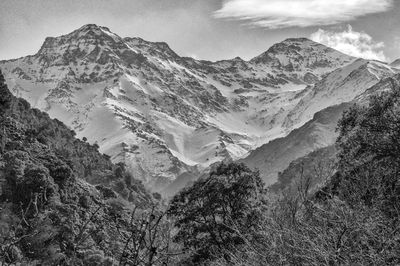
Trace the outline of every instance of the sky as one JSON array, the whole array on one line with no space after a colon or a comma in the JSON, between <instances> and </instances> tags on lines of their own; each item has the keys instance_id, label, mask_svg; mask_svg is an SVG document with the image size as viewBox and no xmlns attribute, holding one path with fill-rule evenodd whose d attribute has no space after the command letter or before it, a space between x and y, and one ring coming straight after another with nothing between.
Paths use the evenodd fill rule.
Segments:
<instances>
[{"instance_id":1,"label":"sky","mask_svg":"<svg viewBox=\"0 0 400 266\"><path fill-rule=\"evenodd\" d=\"M264 52L272 45L287 38L306 37L354 56L390 62L400 58L400 0L83 0L0 0L0 60L16 58L36 53L40 48L45 38L49 36L54 37L68 33L86 24L91 23L107 27L113 32L123 37L140 37L149 41L166 41L174 51L181 55L212 61L232 58L239 56L247 60Z\"/></svg>"}]
</instances>

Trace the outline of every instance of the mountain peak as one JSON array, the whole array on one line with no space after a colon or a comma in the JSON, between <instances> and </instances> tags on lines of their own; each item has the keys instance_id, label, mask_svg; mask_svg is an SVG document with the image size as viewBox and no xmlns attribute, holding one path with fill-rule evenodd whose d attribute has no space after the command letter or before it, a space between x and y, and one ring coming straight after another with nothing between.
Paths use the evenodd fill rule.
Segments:
<instances>
[{"instance_id":1,"label":"mountain peak","mask_svg":"<svg viewBox=\"0 0 400 266\"><path fill-rule=\"evenodd\" d=\"M45 40L44 46L46 43L56 43L63 44L70 43L74 40L83 39L104 39L104 38L116 40L120 40L121 38L117 35L111 32L109 28L101 26L99 26L95 24L88 24L84 25L78 29L71 32L67 34L56 37L47 37Z\"/></svg>"},{"instance_id":2,"label":"mountain peak","mask_svg":"<svg viewBox=\"0 0 400 266\"><path fill-rule=\"evenodd\" d=\"M110 31L110 29L106 27L95 25L97 24L88 24L84 25L78 29L66 35L60 37L84 38L93 38L110 37L114 39L121 39L120 37Z\"/></svg>"},{"instance_id":3,"label":"mountain peak","mask_svg":"<svg viewBox=\"0 0 400 266\"><path fill-rule=\"evenodd\" d=\"M108 27L100 26L99 26L95 24L86 24L69 34L79 33L84 34L92 33L99 34L110 34L114 35L116 34L112 33Z\"/></svg>"},{"instance_id":4,"label":"mountain peak","mask_svg":"<svg viewBox=\"0 0 400 266\"><path fill-rule=\"evenodd\" d=\"M277 54L293 52L296 53L312 53L312 52L320 50L321 51L325 51L330 52L335 50L322 44L317 42L315 42L307 38L301 38L289 38L279 43L277 43L271 46L264 54L268 53Z\"/></svg>"},{"instance_id":5,"label":"mountain peak","mask_svg":"<svg viewBox=\"0 0 400 266\"><path fill-rule=\"evenodd\" d=\"M250 60L250 62L258 64L266 64L280 69L284 69L288 71L303 71L307 69L315 69L319 68L324 69L330 69L332 70L354 60L354 58L324 45L306 38L288 38L281 42L273 45L265 52L258 56Z\"/></svg>"},{"instance_id":6,"label":"mountain peak","mask_svg":"<svg viewBox=\"0 0 400 266\"><path fill-rule=\"evenodd\" d=\"M285 39L282 43L295 42L301 43L304 42L310 42L315 43L315 42L307 38L303 37L299 37L295 38L289 38Z\"/></svg>"},{"instance_id":7,"label":"mountain peak","mask_svg":"<svg viewBox=\"0 0 400 266\"><path fill-rule=\"evenodd\" d=\"M44 63L46 65L67 65L72 62L76 62L76 60L85 58L88 60L94 61L98 59L109 62L110 58L101 57L102 51L105 50L112 50L113 47L117 47L122 41L122 38L112 32L106 27L99 26L95 24L87 24L74 31L64 35L56 37L47 37L42 46L36 55L40 62Z\"/></svg>"},{"instance_id":8,"label":"mountain peak","mask_svg":"<svg viewBox=\"0 0 400 266\"><path fill-rule=\"evenodd\" d=\"M79 31L93 29L98 29L102 26L98 26L97 24L86 24L84 25L77 30Z\"/></svg>"}]
</instances>

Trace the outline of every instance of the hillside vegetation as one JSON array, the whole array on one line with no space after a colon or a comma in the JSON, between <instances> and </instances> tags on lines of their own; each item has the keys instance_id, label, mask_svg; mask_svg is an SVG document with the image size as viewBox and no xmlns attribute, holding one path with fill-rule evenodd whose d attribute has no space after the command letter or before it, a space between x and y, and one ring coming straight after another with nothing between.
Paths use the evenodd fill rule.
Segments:
<instances>
[{"instance_id":1,"label":"hillside vegetation","mask_svg":"<svg viewBox=\"0 0 400 266\"><path fill-rule=\"evenodd\" d=\"M221 166L219 174L213 173L207 179L198 181L191 187L181 192L173 199L170 211L177 219L175 224L178 228L177 240L182 242L187 251L188 257L185 265L398 265L400 261L400 152L400 74L382 81L386 88L378 95L372 96L368 106L354 106L345 112L338 125L339 136L334 147L329 147L310 154L306 157L293 163L287 170L280 174L279 182L267 192L260 192L257 182L260 174L251 171L243 165ZM185 201L184 212L178 214L175 207ZM280 191L280 196L276 198L269 195L274 191ZM237 198L241 199L242 205L235 204ZM246 191L245 196L240 193Z\"/></svg>"},{"instance_id":2,"label":"hillside vegetation","mask_svg":"<svg viewBox=\"0 0 400 266\"><path fill-rule=\"evenodd\" d=\"M344 113L337 127L338 138L335 145L315 152L292 163L290 167L280 174L278 183L266 190L260 175L243 164L233 163L217 165L210 173L175 195L167 207L156 201L158 194L150 195L140 183L127 173L123 164L113 165L107 156L99 153L96 146L75 138L74 133L60 122L35 109L31 109L28 103L11 95L0 74L0 109L1 113L0 166L0 259L2 264L53 265L396 265L400 264L400 74L382 81L385 89L371 98L368 106L353 106Z\"/></svg>"},{"instance_id":3,"label":"hillside vegetation","mask_svg":"<svg viewBox=\"0 0 400 266\"><path fill-rule=\"evenodd\" d=\"M164 216L156 206L156 199L144 189L142 184L127 173L123 164L113 165L107 155L98 153L98 146L89 144L83 140L76 139L74 133L58 120L50 119L46 113L31 108L25 100L14 97L7 88L0 71L0 237L0 265L20 263L24 265L113 265L119 263L133 265L147 265L158 260L162 261L161 255L155 253L155 248L164 249L169 247L158 239L168 239L160 236L169 230L158 230L165 227Z\"/></svg>"}]
</instances>

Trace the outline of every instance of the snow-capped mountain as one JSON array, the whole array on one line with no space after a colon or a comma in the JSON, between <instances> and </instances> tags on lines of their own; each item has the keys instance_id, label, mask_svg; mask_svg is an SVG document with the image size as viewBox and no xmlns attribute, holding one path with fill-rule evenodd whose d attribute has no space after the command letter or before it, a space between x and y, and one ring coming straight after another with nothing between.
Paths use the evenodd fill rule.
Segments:
<instances>
[{"instance_id":1,"label":"snow-capped mountain","mask_svg":"<svg viewBox=\"0 0 400 266\"><path fill-rule=\"evenodd\" d=\"M342 102L349 101L386 74L393 72L392 68L382 63L359 60L304 38L288 39L271 47L264 53L248 61L237 58L215 62L203 61L177 55L166 43L145 41L139 38L123 38L111 32L108 28L89 24L69 34L53 38L47 38L37 54L13 60L0 61L0 66L13 93L28 100L32 106L47 111L51 117L57 118L76 130L78 137L87 137L89 142L97 142L102 152L109 154L114 161L124 161L133 174L155 190L160 190L180 176L199 172L215 162L242 158L251 151L273 139L285 136L294 129L304 125L317 112L328 106Z\"/></svg>"},{"instance_id":2,"label":"snow-capped mountain","mask_svg":"<svg viewBox=\"0 0 400 266\"><path fill-rule=\"evenodd\" d=\"M309 120L307 123L289 133L287 136L273 140L261 146L253 151L245 158L241 160L251 167L259 169L260 173L268 185L275 182L279 173L288 167L291 162L306 155L311 152L334 144L337 137L336 127L339 120L342 116L342 113L355 103L359 104L363 104L367 103L371 95L377 93L384 88L388 77L393 77L399 71L382 62L359 59L346 66L331 72L313 86L310 86L306 89L302 98L287 116L284 125L291 126L302 123L302 121Z\"/></svg>"},{"instance_id":3,"label":"snow-capped mountain","mask_svg":"<svg viewBox=\"0 0 400 266\"><path fill-rule=\"evenodd\" d=\"M343 111L354 105L354 104L368 107L372 95L378 95L385 91L392 91L399 87L400 83L400 73L387 78L383 79L373 86L358 96L351 102L329 107L316 114L313 119L297 130L295 130L286 137L280 140L290 144L291 135L303 131L300 135L305 136L314 136L314 138L325 139L323 148L317 149L310 149L310 147L304 139L302 141L305 150L312 151L304 156L292 161L289 166L278 174L278 180L270 187L272 192L280 192L283 190L297 190L298 183L304 182L300 180L305 177L310 178L310 191L315 190L325 185L326 179L329 180L336 167L337 155L338 150L334 143L336 137L338 133L324 131L313 130L312 124L315 130L319 125L324 124L324 128L334 128L337 124ZM289 153L298 151L303 152L301 149L292 149ZM333 140L331 145L325 146ZM330 141L326 141L328 138Z\"/></svg>"},{"instance_id":4,"label":"snow-capped mountain","mask_svg":"<svg viewBox=\"0 0 400 266\"><path fill-rule=\"evenodd\" d=\"M313 86L309 86L304 92L304 96L302 98L290 112L285 120L284 125L290 128L295 127L300 124L311 119L316 112L333 105L351 101L353 99L362 93L368 88L377 83L381 79L392 75L397 71L386 64L376 61L370 61L362 59L358 59L352 63L336 70L330 73Z\"/></svg>"}]
</instances>

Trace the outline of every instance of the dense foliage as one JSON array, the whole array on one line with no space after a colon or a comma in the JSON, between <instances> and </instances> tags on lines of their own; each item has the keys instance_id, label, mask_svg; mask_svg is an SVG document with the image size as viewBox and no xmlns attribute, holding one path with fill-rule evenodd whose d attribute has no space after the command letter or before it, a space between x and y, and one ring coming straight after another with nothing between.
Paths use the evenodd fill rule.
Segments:
<instances>
[{"instance_id":1,"label":"dense foliage","mask_svg":"<svg viewBox=\"0 0 400 266\"><path fill-rule=\"evenodd\" d=\"M307 178L310 186L315 190L329 180L332 175L335 171L337 166L336 163L337 159L336 158L337 151L335 145L330 145L332 146L325 147L312 152L290 163L290 165L283 171L278 173L278 181L269 187L271 192L278 193L290 190L295 193L297 189L297 185L301 180L303 178Z\"/></svg>"},{"instance_id":2,"label":"dense foliage","mask_svg":"<svg viewBox=\"0 0 400 266\"><path fill-rule=\"evenodd\" d=\"M280 174L279 182L267 191L258 174L241 163L220 164L205 177L184 189L171 200L167 211L154 205L155 199L125 169L123 164L112 165L108 156L100 154L97 146L75 138L75 134L60 122L49 118L46 114L31 108L26 101L13 97L4 84L4 78L0 76L0 264L57 265L396 265L400 264L400 75L387 79L388 90L372 97L368 106L354 106L344 114L338 125L339 137L335 146L320 150L292 163L290 167Z\"/></svg>"},{"instance_id":3,"label":"dense foliage","mask_svg":"<svg viewBox=\"0 0 400 266\"><path fill-rule=\"evenodd\" d=\"M392 90L384 92L379 96L372 97L368 107L363 107L355 106L344 115L339 125L340 135L338 139L338 146L340 149L339 157L340 183L339 192L342 198L353 206L361 204L371 207L375 207L382 211L391 218L400 218L400 97L400 86L398 81L393 79Z\"/></svg>"},{"instance_id":4,"label":"dense foliage","mask_svg":"<svg viewBox=\"0 0 400 266\"><path fill-rule=\"evenodd\" d=\"M176 239L191 251L191 259L202 258L196 262L206 265L398 265L400 261L400 180L399 176L400 150L400 75L384 81L390 85L388 90L372 97L369 106L355 106L346 112L338 125L339 137L335 147L330 147L313 153L302 159L295 162L284 172L280 174L280 179L270 192L279 191L281 196L270 196L268 201L257 201L246 213L262 209L252 227L240 226L229 232L239 239L231 238L217 242L211 233L216 230L223 219L218 217L227 202L225 196L231 200L235 194L214 181L220 179L226 182L230 167L222 166L218 175L213 174L177 195L172 202L172 212L175 216L178 233ZM242 219L232 219L237 224L242 224ZM249 172L249 180L258 175ZM209 215L210 219L203 219L202 213ZM248 197L253 195L249 189ZM332 157L336 152L337 160ZM217 214L215 221L212 214Z\"/></svg>"},{"instance_id":5,"label":"dense foliage","mask_svg":"<svg viewBox=\"0 0 400 266\"><path fill-rule=\"evenodd\" d=\"M47 114L31 108L25 100L16 98L8 90L0 72L0 265L15 264L34 265L154 265L169 262L170 258L166 255L171 248L169 241L170 228L163 211L154 207L155 201L139 181L135 180L125 169L123 164L113 165L108 156L99 153L97 146L75 138L75 133L57 120L50 119Z\"/></svg>"},{"instance_id":6,"label":"dense foliage","mask_svg":"<svg viewBox=\"0 0 400 266\"><path fill-rule=\"evenodd\" d=\"M208 178L198 180L189 188L185 189L173 198L170 204L169 215L175 217L175 225L178 229L175 240L182 243L190 254L190 259L187 261L196 264L221 256L225 256L226 260L229 261L229 256L226 251L237 245L244 244L244 240L239 231L251 232L259 221L260 215L260 206L263 190L263 184L257 172L253 172L243 164L236 164L232 163L227 165L223 164L219 165L215 171L211 172Z\"/></svg>"}]
</instances>

